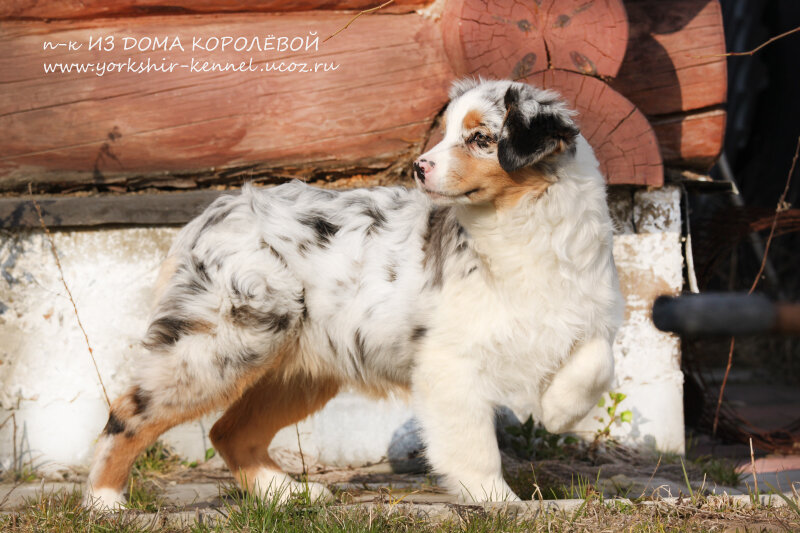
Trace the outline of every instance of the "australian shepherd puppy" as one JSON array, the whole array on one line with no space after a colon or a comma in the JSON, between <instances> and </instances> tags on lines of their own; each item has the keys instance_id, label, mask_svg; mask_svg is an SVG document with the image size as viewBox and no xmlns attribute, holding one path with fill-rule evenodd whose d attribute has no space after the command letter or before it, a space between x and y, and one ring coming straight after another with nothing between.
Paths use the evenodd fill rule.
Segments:
<instances>
[{"instance_id":1,"label":"australian shepherd puppy","mask_svg":"<svg viewBox=\"0 0 800 533\"><path fill-rule=\"evenodd\" d=\"M444 139L413 164L418 189L380 188L332 192L294 182L264 190L245 186L240 195L222 196L180 232L159 275L157 301L131 388L113 403L109 419L98 441L88 483L87 504L105 506L120 504L131 466L138 454L169 428L218 408L226 411L210 431L211 441L243 488L266 498L282 498L307 489L313 499L331 497L324 485L299 483L281 471L267 451L275 433L317 411L342 388L355 388L377 396L407 390L418 417L429 462L451 490L467 501L518 499L503 479L494 425L494 410L501 403L534 415L550 432L562 432L584 416L610 385L613 375L612 341L621 319L622 303L612 255L612 227L606 203L605 184L592 150L572 120L573 114L557 94L513 81L456 82L446 111Z\"/></svg>"}]
</instances>

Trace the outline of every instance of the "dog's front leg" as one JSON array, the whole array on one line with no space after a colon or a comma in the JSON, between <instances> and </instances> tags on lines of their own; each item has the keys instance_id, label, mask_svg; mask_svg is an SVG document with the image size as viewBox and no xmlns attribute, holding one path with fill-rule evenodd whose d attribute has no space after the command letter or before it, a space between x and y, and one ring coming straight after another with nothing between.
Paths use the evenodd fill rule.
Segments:
<instances>
[{"instance_id":1,"label":"dog's front leg","mask_svg":"<svg viewBox=\"0 0 800 533\"><path fill-rule=\"evenodd\" d=\"M503 479L501 461L494 426L494 406L485 393L486 386L473 362L465 358L428 353L426 357L421 358L414 372L413 395L415 411L420 422L427 458L434 471L441 475L447 488L459 496L459 500L467 502L490 501L514 501L519 500Z\"/></svg>"},{"instance_id":2,"label":"dog's front leg","mask_svg":"<svg viewBox=\"0 0 800 533\"><path fill-rule=\"evenodd\" d=\"M542 421L546 429L553 433L560 433L569 429L572 425L585 416L597 402L602 394L610 388L614 374L614 362L611 343L607 339L598 337L585 342L577 347L557 372L542 396L541 404L543 413Z\"/></svg>"}]
</instances>

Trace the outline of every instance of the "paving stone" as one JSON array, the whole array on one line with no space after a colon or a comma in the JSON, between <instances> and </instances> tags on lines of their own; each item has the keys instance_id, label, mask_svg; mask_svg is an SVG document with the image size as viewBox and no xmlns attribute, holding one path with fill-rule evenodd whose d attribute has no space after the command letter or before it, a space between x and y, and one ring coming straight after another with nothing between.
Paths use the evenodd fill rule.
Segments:
<instances>
[{"instance_id":1,"label":"paving stone","mask_svg":"<svg viewBox=\"0 0 800 533\"><path fill-rule=\"evenodd\" d=\"M203 506L218 505L221 500L220 496L221 494L219 485L211 483L189 483L181 484L171 483L164 488L164 497L165 501L174 505L180 505L196 507Z\"/></svg>"},{"instance_id":2,"label":"paving stone","mask_svg":"<svg viewBox=\"0 0 800 533\"><path fill-rule=\"evenodd\" d=\"M41 494L49 495L61 492L71 492L76 490L82 491L82 483L66 482L55 482L45 481L43 482L19 484L5 483L0 484L0 510L5 510L16 509L25 506L27 501L34 500L38 500Z\"/></svg>"},{"instance_id":3,"label":"paving stone","mask_svg":"<svg viewBox=\"0 0 800 533\"><path fill-rule=\"evenodd\" d=\"M790 491L793 485L800 492L800 469L782 471L757 473L757 479L760 492L766 492L771 491L770 484L775 490L786 491ZM751 489L755 489L755 483L752 473L742 476L742 484Z\"/></svg>"}]
</instances>

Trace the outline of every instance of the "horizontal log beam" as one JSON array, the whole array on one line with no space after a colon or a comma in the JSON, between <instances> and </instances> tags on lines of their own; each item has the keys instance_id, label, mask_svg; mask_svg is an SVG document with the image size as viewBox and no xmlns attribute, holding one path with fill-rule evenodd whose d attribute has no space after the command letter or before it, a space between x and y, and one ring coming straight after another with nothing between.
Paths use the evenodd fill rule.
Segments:
<instances>
[{"instance_id":1,"label":"horizontal log beam","mask_svg":"<svg viewBox=\"0 0 800 533\"><path fill-rule=\"evenodd\" d=\"M726 112L720 108L700 112L661 117L651 117L650 121L655 132L659 139L660 150L665 163L670 165L707 170L714 164L722 148L726 119Z\"/></svg>"},{"instance_id":2,"label":"horizontal log beam","mask_svg":"<svg viewBox=\"0 0 800 533\"><path fill-rule=\"evenodd\" d=\"M237 0L71 0L17 0L13 2L0 4L0 19L44 19L48 20L67 19L83 19L101 17L150 16L152 15L179 14L266 12L299 12L315 10L363 10L375 7L383 3L375 0L261 0L255 1ZM395 0L381 11L388 13L408 13L423 8L433 0Z\"/></svg>"},{"instance_id":3,"label":"horizontal log beam","mask_svg":"<svg viewBox=\"0 0 800 533\"><path fill-rule=\"evenodd\" d=\"M0 197L0 229L39 229L41 225L33 203L33 197L41 208L43 221L48 228L74 228L78 227L180 225L186 224L198 215L219 196L227 194L238 194L238 189L214 190L216 189L164 192L146 192L135 194L103 194L91 196L49 195L43 194L8 197ZM371 179L353 178L337 185L348 187L386 185ZM414 187L413 183L405 181L404 186ZM311 184L326 187L324 183L316 182Z\"/></svg>"},{"instance_id":4,"label":"horizontal log beam","mask_svg":"<svg viewBox=\"0 0 800 533\"><path fill-rule=\"evenodd\" d=\"M292 177L328 181L385 183L402 177L429 137L434 119L446 103L448 84L463 71L499 77L534 78L530 71L558 64L570 70L610 77L620 69L610 88L597 78L582 75L589 87L601 87L629 99L617 109L602 105L579 107L584 131L589 132L610 183L660 184L657 156L632 157L633 152L647 152L648 136L628 136L629 148L614 151L624 130L645 132L645 121L631 102L649 119L665 163L701 169L711 165L721 149L725 113L718 106L724 99L724 59L706 56L723 48L718 0L624 0L631 24L630 31L621 1L542 0L537 8L508 1L487 4L479 0L446 0L445 15L438 22L417 13L365 17L317 50L257 55L256 67L272 61L337 63L337 70L305 74L246 72L118 74L43 74L42 61L90 62L205 61L240 63L241 52L120 51L87 51L88 36L144 37L179 35L188 43L192 37L291 35L292 31L313 32L322 39L352 19L352 13L222 14L50 22L20 21L0 23L0 74L3 85L0 100L0 191L23 192L31 182L41 191L104 190L138 190L153 187L184 188L237 184L252 178L270 184ZM41 9L112 5L104 0L30 3L24 0L13 5ZM42 49L43 40L84 42L83 49L73 52ZM479 37L492 25L506 37L489 47ZM595 12L615 30L598 32L585 18ZM534 45L539 31L543 51L537 62L525 60ZM609 53L630 32L627 53ZM297 1L324 10L334 5L320 0ZM149 5L150 0L129 0L113 5ZM621 109L631 111L619 120L607 118ZM200 0L192 5L213 7L218 0ZM486 9L492 20L475 18L479 9ZM255 7L286 5L290 3L260 2ZM483 47L489 51L485 57L475 53ZM553 82L557 90L570 90Z\"/></svg>"},{"instance_id":5,"label":"horizontal log beam","mask_svg":"<svg viewBox=\"0 0 800 533\"><path fill-rule=\"evenodd\" d=\"M204 190L185 192L85 197L54 195L36 195L36 200L42 210L43 220L47 227L84 227L119 224L124 225L159 225L184 224L199 214L215 199L229 191ZM40 228L40 222L31 197L16 197L0 198L0 228Z\"/></svg>"},{"instance_id":6,"label":"horizontal log beam","mask_svg":"<svg viewBox=\"0 0 800 533\"><path fill-rule=\"evenodd\" d=\"M102 53L87 50L88 37L104 35L141 37L179 35L189 47L193 37L290 35L331 34L353 17L342 12L252 16L152 17L147 19L52 23L43 28L42 23L24 22L5 23L0 31L0 70L6 79L0 98L0 155L0 190L25 190L28 182L105 187L131 180L146 183L175 174L213 176L243 169L283 177L309 171L383 169L410 157L426 140L433 120L447 101L447 90L452 77L436 23L416 14L360 18L359 23L315 50L294 53L252 52L258 68L272 62L339 65L329 72L222 72L194 73L182 68L170 73L42 74L42 60L81 62L164 62L210 61L239 64L244 56L238 52L124 51L120 42L114 50ZM42 40L85 43L79 51L42 51Z\"/></svg>"}]
</instances>

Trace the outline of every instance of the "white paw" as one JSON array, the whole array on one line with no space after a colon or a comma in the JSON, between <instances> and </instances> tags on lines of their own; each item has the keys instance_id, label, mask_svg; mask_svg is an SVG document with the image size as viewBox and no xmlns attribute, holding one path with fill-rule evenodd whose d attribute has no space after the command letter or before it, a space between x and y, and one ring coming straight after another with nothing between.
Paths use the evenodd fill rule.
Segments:
<instances>
[{"instance_id":1,"label":"white paw","mask_svg":"<svg viewBox=\"0 0 800 533\"><path fill-rule=\"evenodd\" d=\"M542 420L543 425L548 432L554 434L560 434L565 432L573 426L582 416L567 412L559 412L554 408L550 408L544 409L545 413Z\"/></svg>"},{"instance_id":2,"label":"white paw","mask_svg":"<svg viewBox=\"0 0 800 533\"><path fill-rule=\"evenodd\" d=\"M329 502L334 500L335 498L331 491L323 484L315 482L309 482L305 483L298 483L302 492L306 490L306 484L307 487L309 499L314 502Z\"/></svg>"},{"instance_id":3,"label":"white paw","mask_svg":"<svg viewBox=\"0 0 800 533\"><path fill-rule=\"evenodd\" d=\"M325 485L314 482L298 482L283 472L262 467L257 474L253 484L255 493L266 502L274 500L281 504L285 503L293 497L307 495L312 502L334 501L334 496Z\"/></svg>"},{"instance_id":4,"label":"white paw","mask_svg":"<svg viewBox=\"0 0 800 533\"><path fill-rule=\"evenodd\" d=\"M83 506L88 509L92 509L104 511L119 509L123 507L125 503L125 499L122 492L109 488L100 488L94 489L88 486L84 493Z\"/></svg>"},{"instance_id":5,"label":"white paw","mask_svg":"<svg viewBox=\"0 0 800 533\"><path fill-rule=\"evenodd\" d=\"M472 484L468 486L461 484L460 488L457 493L457 502L467 504L487 502L506 502L521 501L519 497L514 493L504 480L498 481L490 481L482 483Z\"/></svg>"}]
</instances>

